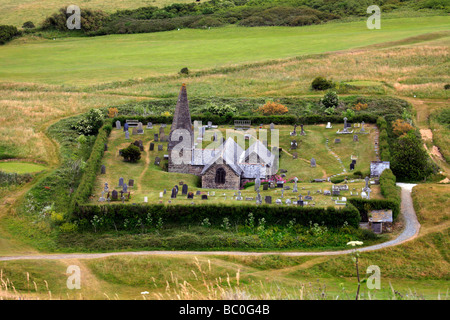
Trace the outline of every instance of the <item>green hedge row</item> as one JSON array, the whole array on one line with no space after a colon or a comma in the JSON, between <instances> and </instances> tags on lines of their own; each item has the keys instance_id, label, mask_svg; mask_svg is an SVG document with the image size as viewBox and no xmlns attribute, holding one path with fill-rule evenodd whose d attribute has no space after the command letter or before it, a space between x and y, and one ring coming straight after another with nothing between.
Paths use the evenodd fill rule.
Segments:
<instances>
[{"instance_id":1,"label":"green hedge row","mask_svg":"<svg viewBox=\"0 0 450 320\"><path fill-rule=\"evenodd\" d=\"M101 129L100 129L95 142L90 156L86 163L85 169L79 185L73 195L70 207L73 212L77 206L86 202L92 193L95 180L100 169L101 163L103 157L104 151L104 146L112 129L111 124L111 120L109 119L104 121L105 122Z\"/></svg>"},{"instance_id":2,"label":"green hedge row","mask_svg":"<svg viewBox=\"0 0 450 320\"><path fill-rule=\"evenodd\" d=\"M379 145L380 159L383 161L390 161L391 155L389 146L388 135L387 131L388 125L386 119L383 117L378 117L376 122L378 127L380 131L379 136Z\"/></svg>"},{"instance_id":3,"label":"green hedge row","mask_svg":"<svg viewBox=\"0 0 450 320\"><path fill-rule=\"evenodd\" d=\"M154 221L161 218L164 224L183 224L187 225L200 224L206 217L214 225L220 225L226 217L231 224L244 224L251 212L257 221L263 217L269 225L287 224L294 219L298 225L310 226L310 222L331 227L340 227L346 223L357 228L360 221L360 215L357 209L352 205L337 209L333 207L323 208L314 207L278 206L261 205L257 206L252 205L232 206L217 204L189 205L165 205L161 204L151 205L129 205L123 204L101 205L87 204L78 206L74 213L75 219L79 221L79 225L90 225L92 220L95 216L103 221L103 225L110 229L115 228L119 229L124 228L125 222L128 227L132 225L138 228L144 223L149 215Z\"/></svg>"},{"instance_id":4,"label":"green hedge row","mask_svg":"<svg viewBox=\"0 0 450 320\"><path fill-rule=\"evenodd\" d=\"M251 120L252 125L267 124L273 123L278 125L297 124L316 124L329 122L334 123L343 123L343 117L339 115L328 115L319 114L315 115L311 115L298 117L294 115L253 116L232 116L234 117L211 115L206 116L204 115L191 115L192 121L197 120L202 122L203 125L210 121L215 125L233 125L235 120ZM172 123L173 117L171 116L161 116L153 115L149 116L121 115L123 116L118 116L113 119L113 125L118 119L122 125L128 120L137 120L141 122L145 125L148 121L154 124L161 123ZM358 122L375 123L377 117L369 114L362 114L354 117L351 121Z\"/></svg>"}]
</instances>

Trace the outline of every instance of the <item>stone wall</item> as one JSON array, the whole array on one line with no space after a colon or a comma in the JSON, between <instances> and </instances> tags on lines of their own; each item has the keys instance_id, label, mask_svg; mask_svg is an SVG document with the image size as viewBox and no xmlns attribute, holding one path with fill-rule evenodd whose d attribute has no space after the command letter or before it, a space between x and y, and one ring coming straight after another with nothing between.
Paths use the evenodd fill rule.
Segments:
<instances>
[{"instance_id":1,"label":"stone wall","mask_svg":"<svg viewBox=\"0 0 450 320\"><path fill-rule=\"evenodd\" d=\"M240 176L235 173L230 167L224 164L214 164L208 169L202 177L202 188L221 189L231 189L238 190L240 186ZM215 182L216 172L218 168L222 168L226 171L225 180L225 184L216 184Z\"/></svg>"}]
</instances>

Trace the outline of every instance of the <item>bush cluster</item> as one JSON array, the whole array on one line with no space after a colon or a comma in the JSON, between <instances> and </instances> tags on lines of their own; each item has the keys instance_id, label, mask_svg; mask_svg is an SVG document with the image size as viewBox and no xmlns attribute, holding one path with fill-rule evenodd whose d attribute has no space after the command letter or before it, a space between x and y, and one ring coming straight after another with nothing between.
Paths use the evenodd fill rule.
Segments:
<instances>
[{"instance_id":1,"label":"bush cluster","mask_svg":"<svg viewBox=\"0 0 450 320\"><path fill-rule=\"evenodd\" d=\"M13 39L13 38L21 35L21 33L15 26L7 25L0 25L0 45L2 45L8 42Z\"/></svg>"}]
</instances>

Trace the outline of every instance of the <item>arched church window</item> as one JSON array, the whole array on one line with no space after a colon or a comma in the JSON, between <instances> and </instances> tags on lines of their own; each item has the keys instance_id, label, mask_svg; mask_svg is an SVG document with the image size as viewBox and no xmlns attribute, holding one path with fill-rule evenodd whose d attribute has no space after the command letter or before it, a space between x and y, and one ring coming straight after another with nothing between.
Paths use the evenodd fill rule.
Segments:
<instances>
[{"instance_id":1,"label":"arched church window","mask_svg":"<svg viewBox=\"0 0 450 320\"><path fill-rule=\"evenodd\" d=\"M223 168L219 168L216 170L216 174L215 181L217 184L223 184L225 183L225 179L226 173L224 169Z\"/></svg>"}]
</instances>

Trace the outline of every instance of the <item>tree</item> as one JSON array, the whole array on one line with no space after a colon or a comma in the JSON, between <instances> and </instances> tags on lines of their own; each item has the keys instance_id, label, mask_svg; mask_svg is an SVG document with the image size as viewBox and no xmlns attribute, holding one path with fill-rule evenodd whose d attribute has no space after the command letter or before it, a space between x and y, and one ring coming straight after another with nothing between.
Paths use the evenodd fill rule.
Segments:
<instances>
[{"instance_id":1,"label":"tree","mask_svg":"<svg viewBox=\"0 0 450 320\"><path fill-rule=\"evenodd\" d=\"M413 131L411 131L397 139L397 143L391 145L391 170L398 179L404 181L415 181L422 180L432 173L432 168L428 160L428 156L420 141Z\"/></svg>"},{"instance_id":2,"label":"tree","mask_svg":"<svg viewBox=\"0 0 450 320\"><path fill-rule=\"evenodd\" d=\"M312 82L311 86L313 90L315 90L320 91L329 89L333 87L334 86L332 81L319 76L320 77L316 77Z\"/></svg>"},{"instance_id":3,"label":"tree","mask_svg":"<svg viewBox=\"0 0 450 320\"><path fill-rule=\"evenodd\" d=\"M258 111L262 113L267 116L268 115L279 115L287 113L289 111L287 107L279 103L272 101L267 101L266 104L260 107L259 107Z\"/></svg>"},{"instance_id":4,"label":"tree","mask_svg":"<svg viewBox=\"0 0 450 320\"><path fill-rule=\"evenodd\" d=\"M337 107L339 103L339 99L337 93L333 91L328 91L320 101L321 104L326 108L333 108Z\"/></svg>"},{"instance_id":5,"label":"tree","mask_svg":"<svg viewBox=\"0 0 450 320\"><path fill-rule=\"evenodd\" d=\"M133 144L129 144L131 145L122 150L122 155L124 159L124 161L131 162L137 162L141 157L141 153L139 147L138 147Z\"/></svg>"}]
</instances>

